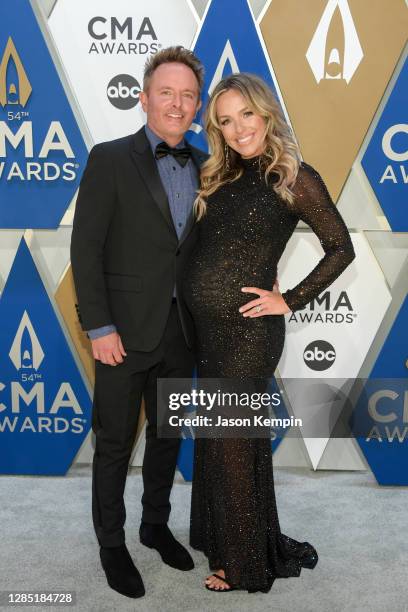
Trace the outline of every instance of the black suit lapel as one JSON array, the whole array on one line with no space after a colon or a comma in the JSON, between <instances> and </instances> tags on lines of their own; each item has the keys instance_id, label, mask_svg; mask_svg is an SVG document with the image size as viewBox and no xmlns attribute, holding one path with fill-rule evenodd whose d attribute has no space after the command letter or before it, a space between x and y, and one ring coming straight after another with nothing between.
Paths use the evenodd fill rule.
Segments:
<instances>
[{"instance_id":1,"label":"black suit lapel","mask_svg":"<svg viewBox=\"0 0 408 612\"><path fill-rule=\"evenodd\" d=\"M183 241L184 241L191 231L194 225L195 221L195 215L193 209L192 209L186 221L186 224L180 237L179 241L179 245L181 245Z\"/></svg>"},{"instance_id":2,"label":"black suit lapel","mask_svg":"<svg viewBox=\"0 0 408 612\"><path fill-rule=\"evenodd\" d=\"M161 181L156 162L152 153L150 144L145 134L144 127L134 135L131 150L131 155L137 166L144 181L170 229L177 238L177 234L173 222L167 196Z\"/></svg>"}]
</instances>

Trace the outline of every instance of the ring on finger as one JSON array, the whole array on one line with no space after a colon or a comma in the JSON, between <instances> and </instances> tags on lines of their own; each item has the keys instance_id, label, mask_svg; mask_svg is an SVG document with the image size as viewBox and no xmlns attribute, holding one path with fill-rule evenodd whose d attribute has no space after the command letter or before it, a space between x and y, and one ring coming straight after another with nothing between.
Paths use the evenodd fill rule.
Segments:
<instances>
[{"instance_id":1,"label":"ring on finger","mask_svg":"<svg viewBox=\"0 0 408 612\"><path fill-rule=\"evenodd\" d=\"M258 305L255 309L257 313L258 313L262 311L262 306Z\"/></svg>"}]
</instances>

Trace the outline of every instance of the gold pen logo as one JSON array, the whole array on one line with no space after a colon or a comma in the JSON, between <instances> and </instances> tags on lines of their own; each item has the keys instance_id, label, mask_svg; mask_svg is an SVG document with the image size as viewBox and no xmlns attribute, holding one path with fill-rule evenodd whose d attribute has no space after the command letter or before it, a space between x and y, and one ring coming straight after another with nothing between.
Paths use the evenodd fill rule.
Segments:
<instances>
[{"instance_id":1,"label":"gold pen logo","mask_svg":"<svg viewBox=\"0 0 408 612\"><path fill-rule=\"evenodd\" d=\"M32 92L32 88L18 53L11 37L9 37L7 43L0 65L0 103L2 107L9 105L18 105L25 106ZM11 82L7 83L7 70L11 61L13 61L17 71L18 83Z\"/></svg>"},{"instance_id":2,"label":"gold pen logo","mask_svg":"<svg viewBox=\"0 0 408 612\"><path fill-rule=\"evenodd\" d=\"M323 79L344 79L348 85L363 58L363 52L347 0L329 0L322 15L306 54L307 59L318 84Z\"/></svg>"},{"instance_id":3,"label":"gold pen logo","mask_svg":"<svg viewBox=\"0 0 408 612\"><path fill-rule=\"evenodd\" d=\"M21 368L38 370L44 358L44 353L28 314L25 309L9 353L10 358L17 370L20 370Z\"/></svg>"}]
</instances>

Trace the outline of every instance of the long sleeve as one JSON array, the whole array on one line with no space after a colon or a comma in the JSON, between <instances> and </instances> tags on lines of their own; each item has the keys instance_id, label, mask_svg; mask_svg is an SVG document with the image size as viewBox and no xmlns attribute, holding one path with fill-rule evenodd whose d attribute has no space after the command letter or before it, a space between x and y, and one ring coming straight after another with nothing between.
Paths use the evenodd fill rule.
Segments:
<instances>
[{"instance_id":1,"label":"long sleeve","mask_svg":"<svg viewBox=\"0 0 408 612\"><path fill-rule=\"evenodd\" d=\"M89 329L87 333L90 340L95 340L115 332L117 331L115 325L107 325L102 327L90 330Z\"/></svg>"},{"instance_id":2,"label":"long sleeve","mask_svg":"<svg viewBox=\"0 0 408 612\"><path fill-rule=\"evenodd\" d=\"M78 300L81 325L83 330L96 329L113 323L108 302L104 276L103 257L104 246L113 212L116 195L112 169L107 155L102 145L96 145L90 153L87 165L82 178L76 205L71 242L71 261L74 280Z\"/></svg>"},{"instance_id":3,"label":"long sleeve","mask_svg":"<svg viewBox=\"0 0 408 612\"><path fill-rule=\"evenodd\" d=\"M309 165L303 162L299 170L298 176L293 190L295 194L294 210L298 217L312 229L319 239L324 251L324 256L310 273L296 286L282 294L285 301L291 310L295 311L302 308L323 291L342 273L355 257L355 253L348 230L341 216L333 202L319 173Z\"/></svg>"}]
</instances>

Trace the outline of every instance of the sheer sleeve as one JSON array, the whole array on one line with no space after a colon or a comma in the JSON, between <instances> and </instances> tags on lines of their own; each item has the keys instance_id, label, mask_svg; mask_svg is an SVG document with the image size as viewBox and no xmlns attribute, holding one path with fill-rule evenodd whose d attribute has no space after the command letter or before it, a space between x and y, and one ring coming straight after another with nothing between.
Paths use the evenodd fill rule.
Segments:
<instances>
[{"instance_id":1,"label":"sheer sleeve","mask_svg":"<svg viewBox=\"0 0 408 612\"><path fill-rule=\"evenodd\" d=\"M294 204L295 214L311 228L319 239L324 251L324 256L315 267L298 285L282 294L285 301L291 310L294 311L302 308L329 286L356 257L348 230L341 216L333 202L319 173L306 163L302 162L294 188L295 198Z\"/></svg>"}]
</instances>

